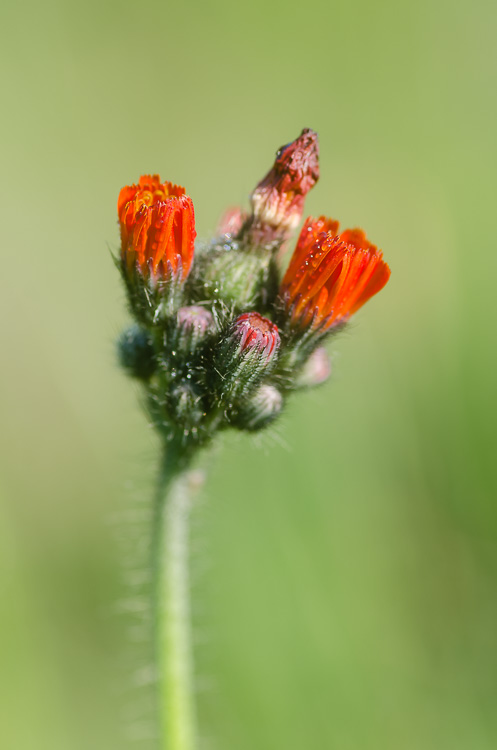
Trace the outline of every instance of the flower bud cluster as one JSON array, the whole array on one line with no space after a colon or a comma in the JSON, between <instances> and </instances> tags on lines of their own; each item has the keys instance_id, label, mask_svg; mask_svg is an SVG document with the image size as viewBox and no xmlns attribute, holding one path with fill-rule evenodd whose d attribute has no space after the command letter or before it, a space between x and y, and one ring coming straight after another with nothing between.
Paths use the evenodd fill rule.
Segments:
<instances>
[{"instance_id":1,"label":"flower bud cluster","mask_svg":"<svg viewBox=\"0 0 497 750\"><path fill-rule=\"evenodd\" d=\"M305 129L299 138L278 151L273 167L252 192L250 212L231 208L221 224L218 237L195 248L196 233L193 202L182 187L161 180L157 175L140 177L139 183L122 189L117 203L121 235L121 252L118 261L135 324L122 334L118 344L120 361L127 372L142 382L151 419L163 435L189 449L208 442L217 431L229 427L255 432L277 419L290 392L317 385L329 378L330 366L323 342L386 284L390 272L377 249L360 229L340 232L338 222L325 217L306 220L283 280L278 251L302 218L305 196L319 178L317 134Z\"/></svg>"}]
</instances>

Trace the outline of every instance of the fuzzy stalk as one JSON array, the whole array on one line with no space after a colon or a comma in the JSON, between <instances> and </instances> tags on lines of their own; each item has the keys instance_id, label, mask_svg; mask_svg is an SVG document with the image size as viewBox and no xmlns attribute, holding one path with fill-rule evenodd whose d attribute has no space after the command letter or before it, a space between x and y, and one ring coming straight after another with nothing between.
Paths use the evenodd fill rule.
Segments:
<instances>
[{"instance_id":1,"label":"fuzzy stalk","mask_svg":"<svg viewBox=\"0 0 497 750\"><path fill-rule=\"evenodd\" d=\"M190 605L189 564L189 518L191 503L190 459L172 443L165 453L162 462L158 482L152 542L153 590L153 605L156 661L158 676L158 712L160 727L160 750L196 750L196 721L194 699L194 676Z\"/></svg>"}]
</instances>

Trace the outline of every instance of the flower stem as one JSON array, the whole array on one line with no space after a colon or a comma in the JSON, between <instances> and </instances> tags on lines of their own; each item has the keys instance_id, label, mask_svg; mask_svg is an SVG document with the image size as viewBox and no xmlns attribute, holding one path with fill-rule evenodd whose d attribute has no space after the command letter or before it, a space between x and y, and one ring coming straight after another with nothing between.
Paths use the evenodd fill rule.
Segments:
<instances>
[{"instance_id":1,"label":"flower stem","mask_svg":"<svg viewBox=\"0 0 497 750\"><path fill-rule=\"evenodd\" d=\"M159 715L161 738L159 746L161 750L194 750L196 746L196 724L194 698L193 658L191 632L189 574L188 570L189 530L188 524L191 501L191 491L189 477L189 458L172 444L163 457L158 483L152 544L153 564L153 602L158 684Z\"/></svg>"}]
</instances>

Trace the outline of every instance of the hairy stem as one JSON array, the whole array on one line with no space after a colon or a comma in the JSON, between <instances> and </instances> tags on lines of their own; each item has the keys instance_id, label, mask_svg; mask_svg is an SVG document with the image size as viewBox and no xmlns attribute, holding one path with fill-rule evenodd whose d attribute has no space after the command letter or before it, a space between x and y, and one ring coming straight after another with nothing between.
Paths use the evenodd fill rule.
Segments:
<instances>
[{"instance_id":1,"label":"hairy stem","mask_svg":"<svg viewBox=\"0 0 497 750\"><path fill-rule=\"evenodd\" d=\"M191 484L189 472L189 460L171 444L163 459L158 483L153 534L153 598L156 654L158 675L158 705L161 735L160 750L194 750L196 746L196 725L194 699L193 655L192 650L188 561L189 555L189 515L191 503Z\"/></svg>"}]
</instances>

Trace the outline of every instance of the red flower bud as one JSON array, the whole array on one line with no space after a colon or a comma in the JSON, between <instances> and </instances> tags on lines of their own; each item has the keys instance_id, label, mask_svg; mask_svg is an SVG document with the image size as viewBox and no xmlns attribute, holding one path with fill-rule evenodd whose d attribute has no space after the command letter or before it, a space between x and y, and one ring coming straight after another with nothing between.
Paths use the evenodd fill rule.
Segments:
<instances>
[{"instance_id":1,"label":"red flower bud","mask_svg":"<svg viewBox=\"0 0 497 750\"><path fill-rule=\"evenodd\" d=\"M149 275L153 278L167 279L178 274L182 280L186 279L192 264L196 234L193 203L190 197L186 196L184 188L168 182L161 183L158 175L140 177L139 184L125 187L121 190L118 200L118 212L121 231L121 255L124 268L131 274L136 268L144 275Z\"/></svg>"},{"instance_id":2,"label":"red flower bud","mask_svg":"<svg viewBox=\"0 0 497 750\"><path fill-rule=\"evenodd\" d=\"M262 359L268 362L275 356L279 348L280 342L280 338L277 326L269 320L256 312L251 312L240 315L233 324L232 331L232 336L235 340L238 346L238 350L240 354L251 352L260 354Z\"/></svg>"},{"instance_id":3,"label":"red flower bud","mask_svg":"<svg viewBox=\"0 0 497 750\"><path fill-rule=\"evenodd\" d=\"M311 327L328 329L346 320L373 296L384 287L390 277L390 269L382 258L382 253L368 241L364 232L360 229L346 230L338 235L338 223L321 216L318 220L307 220L301 233L293 256L282 283L280 291L293 326L301 328Z\"/></svg>"},{"instance_id":4,"label":"red flower bud","mask_svg":"<svg viewBox=\"0 0 497 750\"><path fill-rule=\"evenodd\" d=\"M276 362L280 343L280 338L277 326L257 312L249 312L241 315L236 319L216 352L213 372L219 376L218 389L221 401L224 402L233 419L237 419L232 409L238 414L240 407L239 399L248 397L262 382Z\"/></svg>"},{"instance_id":5,"label":"red flower bud","mask_svg":"<svg viewBox=\"0 0 497 750\"><path fill-rule=\"evenodd\" d=\"M253 229L272 229L273 239L283 238L297 226L301 219L306 195L319 179L319 167L318 163L319 153L317 133L305 128L296 140L279 149L273 167L255 189L251 197L253 213L252 223Z\"/></svg>"}]
</instances>

